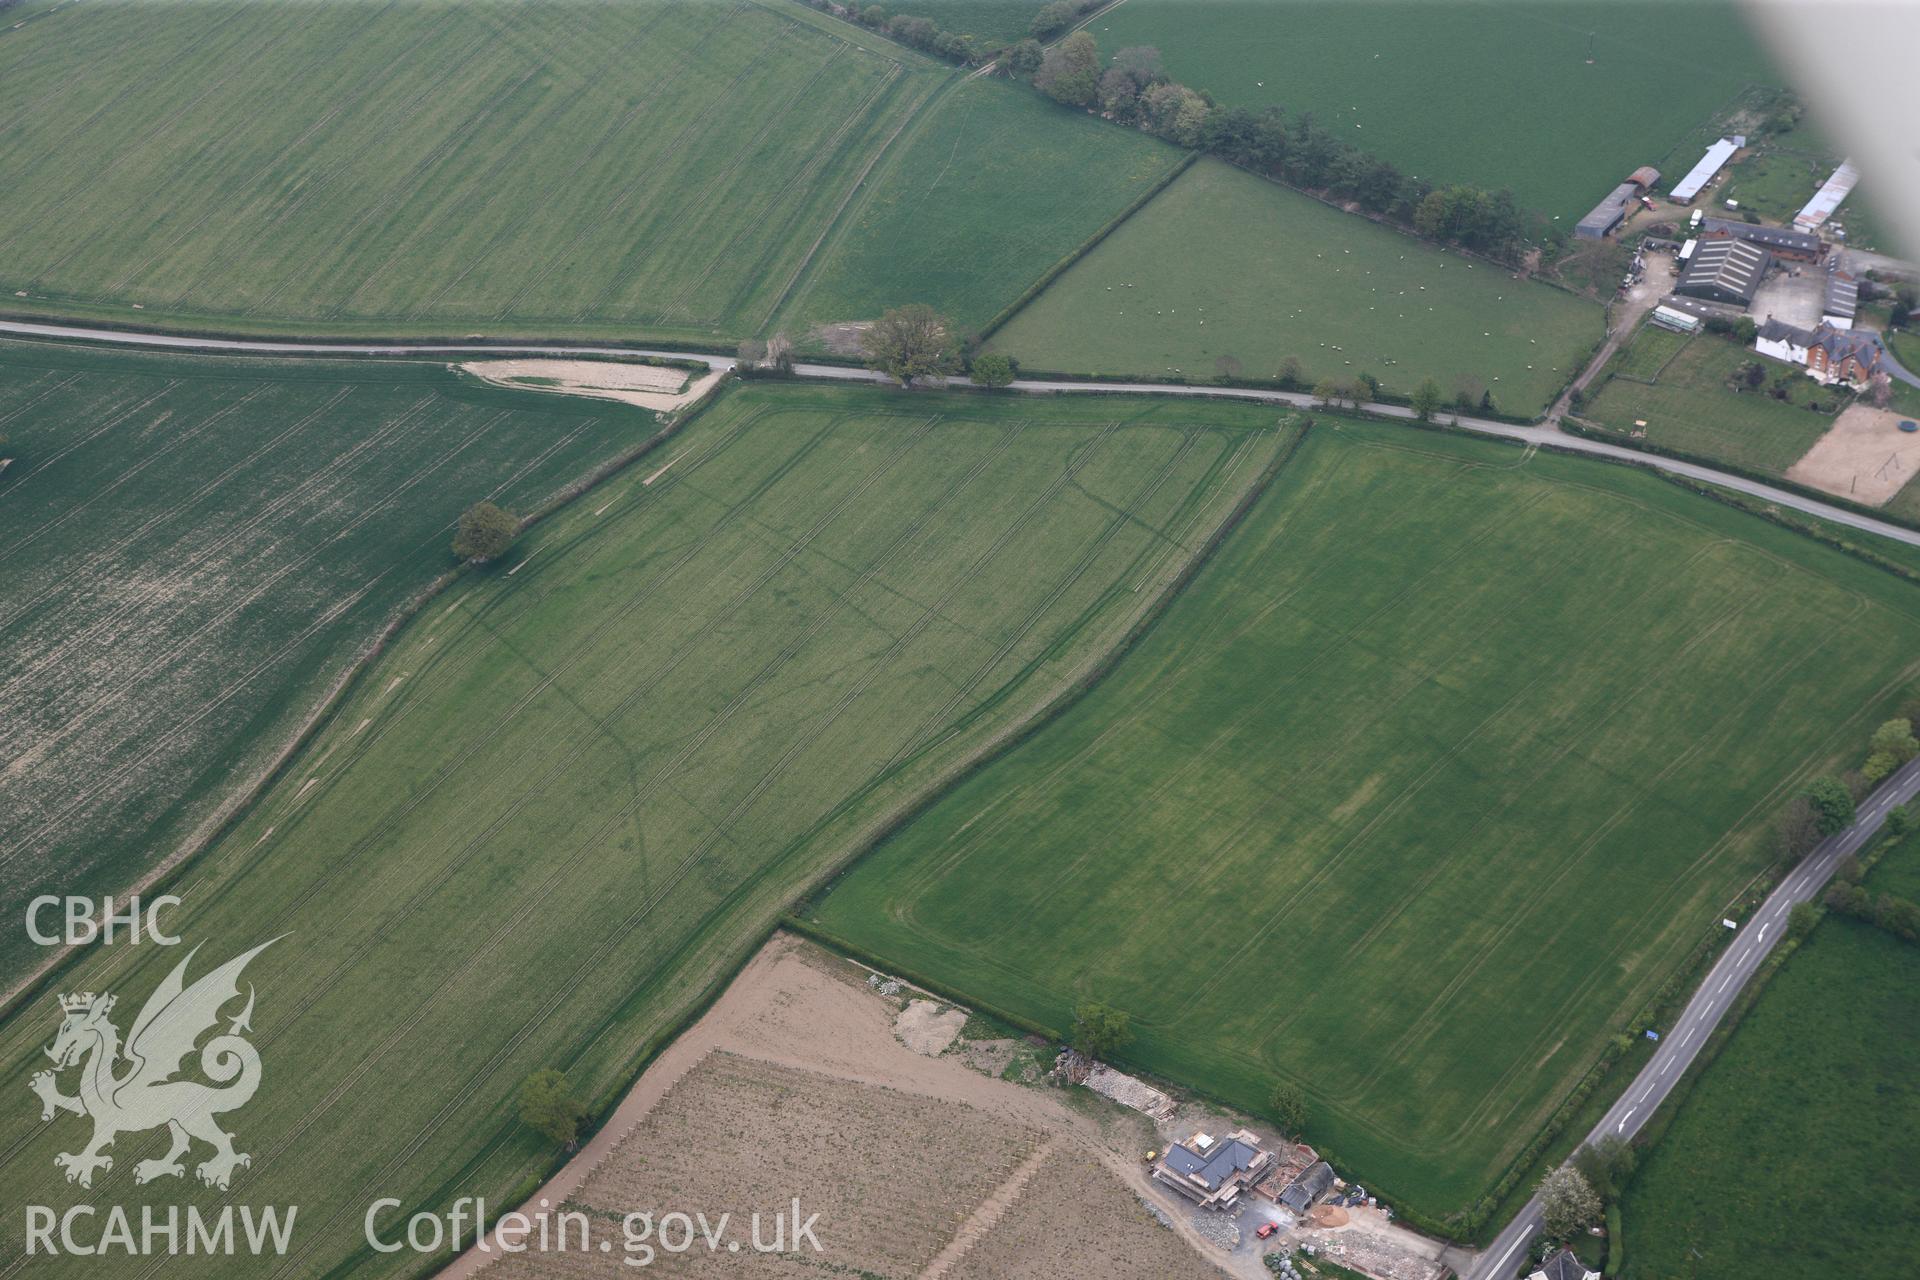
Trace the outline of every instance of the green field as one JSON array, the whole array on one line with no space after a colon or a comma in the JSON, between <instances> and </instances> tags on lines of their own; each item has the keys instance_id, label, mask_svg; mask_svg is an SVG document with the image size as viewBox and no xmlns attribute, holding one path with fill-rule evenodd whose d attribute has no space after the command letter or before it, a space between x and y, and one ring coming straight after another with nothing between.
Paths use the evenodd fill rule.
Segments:
<instances>
[{"instance_id":1,"label":"green field","mask_svg":"<svg viewBox=\"0 0 1920 1280\"><path fill-rule=\"evenodd\" d=\"M212 0L196 5L69 5L0 35L0 148L9 158L0 211L10 233L0 283L12 309L242 329L414 332L638 333L709 341L761 329L872 159L950 71L880 38L780 0L727 4L687 0L531 7L501 3L262 5Z\"/></svg>"},{"instance_id":2,"label":"green field","mask_svg":"<svg viewBox=\"0 0 1920 1280\"><path fill-rule=\"evenodd\" d=\"M1607 371L1611 375L1645 383L1656 382L1665 368L1691 340L1691 336L1678 333L1647 323L1641 326L1615 356Z\"/></svg>"},{"instance_id":3,"label":"green field","mask_svg":"<svg viewBox=\"0 0 1920 1280\"><path fill-rule=\"evenodd\" d=\"M1223 356L1237 359L1246 377L1273 377L1286 358L1296 358L1308 379L1374 373L1388 392L1404 395L1429 375L1447 392L1490 390L1502 411L1533 414L1569 379L1601 335L1601 309L1564 293L1439 249L1214 161L1202 160L1120 227L992 336L991 349L1008 352L1032 369L1073 373L1211 378Z\"/></svg>"},{"instance_id":4,"label":"green field","mask_svg":"<svg viewBox=\"0 0 1920 1280\"><path fill-rule=\"evenodd\" d=\"M1580 416L1618 433L1644 430L1647 442L1775 475L1783 473L1833 425L1839 394L1731 339L1702 334L1664 367L1656 386L1621 378L1606 379ZM1728 385L1738 367L1757 360L1765 364L1770 381L1783 375L1790 401L1774 400L1764 389L1733 391ZM1617 358L1636 368L1642 358L1632 353L1646 335L1644 329ZM1826 410L1819 413L1806 406L1818 403Z\"/></svg>"},{"instance_id":5,"label":"green field","mask_svg":"<svg viewBox=\"0 0 1920 1280\"><path fill-rule=\"evenodd\" d=\"M794 895L876 826L1081 677L1174 578L1284 442L1272 411L1135 400L1043 401L788 388L733 390L645 461L543 523L498 571L469 577L408 627L273 790L184 876L175 924L208 965L285 934L247 973L260 995L253 1023L268 1083L234 1123L253 1159L230 1193L243 1204L299 1204L299 1234L287 1273L323 1275L361 1248L363 1213L377 1195L444 1207L462 1193L500 1199L559 1154L512 1118L511 1094L531 1069L559 1065L596 1104L607 1104L713 985L726 980ZM25 1104L0 1117L0 1185L9 1204L219 1202L194 1182L133 1186L134 1159L162 1151L165 1137L123 1138L113 1168L85 1192L63 1184L52 1156L78 1146L74 1124L43 1125ZM127 1019L178 956L162 948L118 948L91 954L59 987L117 992ZM50 1022L39 999L0 1029L0 1058L17 1081L41 1065ZM417 1258L358 1259L370 1270L417 1270ZM251 1274L246 1261L195 1265L195 1274Z\"/></svg>"},{"instance_id":6,"label":"green field","mask_svg":"<svg viewBox=\"0 0 1920 1280\"><path fill-rule=\"evenodd\" d=\"M0 775L0 910L14 925L0 934L0 963L16 982L39 957L18 922L31 895L117 891L184 845L219 802L231 798L281 749L354 656L414 594L452 567L451 524L465 505L489 497L525 512L604 461L641 446L657 429L652 415L615 404L467 387L442 367L409 364L195 360L4 342L0 349L0 457L13 457L0 478L0 757L21 765Z\"/></svg>"},{"instance_id":7,"label":"green field","mask_svg":"<svg viewBox=\"0 0 1920 1280\"><path fill-rule=\"evenodd\" d=\"M1132 45L1156 45L1171 76L1236 107L1282 106L1294 118L1309 111L1336 136L1426 180L1512 188L1523 205L1560 218L1568 227L1639 164L1655 164L1676 179L1700 157L1670 153L1691 130L1732 102L1746 85L1779 81L1733 6L1716 0L1677 5L1640 0L1486 0L1441 4L1418 0L1264 0L1130 0L1090 26L1105 52ZM1587 65L1590 35L1595 62Z\"/></svg>"},{"instance_id":8,"label":"green field","mask_svg":"<svg viewBox=\"0 0 1920 1280\"><path fill-rule=\"evenodd\" d=\"M1752 1275L1756 1257L1779 1280L1900 1280L1911 1275L1920 1240L1920 1051L1920 950L1866 923L1830 916L1774 977L1713 1062L1683 1099L1671 1126L1646 1154L1624 1201L1625 1280L1731 1280ZM1920 859L1920 847L1911 842L1888 856L1911 864Z\"/></svg>"},{"instance_id":9,"label":"green field","mask_svg":"<svg viewBox=\"0 0 1920 1280\"><path fill-rule=\"evenodd\" d=\"M813 324L871 319L887 307L918 301L934 302L962 333L976 332L1035 281L1173 169L1183 154L1171 145L1056 104L1023 86L992 78L966 82L915 121L877 170L825 260L788 309L794 332L803 333Z\"/></svg>"},{"instance_id":10,"label":"green field","mask_svg":"<svg viewBox=\"0 0 1920 1280\"><path fill-rule=\"evenodd\" d=\"M1725 905L1772 857L1772 815L1802 772L1854 752L1892 685L1915 674L1920 592L1842 555L1639 472L1443 434L1323 422L1239 530L1117 671L1059 720L960 785L845 876L811 911L816 924L873 956L1003 1010L1063 1029L1077 1000L1103 998L1132 1013L1131 1063L1260 1112L1276 1079L1298 1080L1313 1102L1308 1137L1392 1200L1444 1215L1482 1196L1617 1032L1717 924Z\"/></svg>"}]
</instances>

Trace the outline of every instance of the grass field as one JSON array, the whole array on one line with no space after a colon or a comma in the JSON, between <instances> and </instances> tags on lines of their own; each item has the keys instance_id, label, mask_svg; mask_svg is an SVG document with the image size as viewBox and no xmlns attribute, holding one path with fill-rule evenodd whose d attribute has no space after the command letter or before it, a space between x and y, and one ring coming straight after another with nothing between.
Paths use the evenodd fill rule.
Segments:
<instances>
[{"instance_id":1,"label":"grass field","mask_svg":"<svg viewBox=\"0 0 1920 1280\"><path fill-rule=\"evenodd\" d=\"M1839 395L1729 339L1704 335L1691 342L1665 367L1656 386L1620 378L1607 380L1580 416L1620 433L1639 430L1635 421L1643 419L1648 442L1776 475L1798 460L1834 423L1833 410ZM1777 401L1763 390L1732 391L1727 384L1741 364L1763 360L1770 379L1784 373L1791 402ZM1649 331L1643 330L1616 359L1639 363L1642 358L1632 353ZM1806 405L1823 404L1825 412L1815 412Z\"/></svg>"},{"instance_id":2,"label":"grass field","mask_svg":"<svg viewBox=\"0 0 1920 1280\"><path fill-rule=\"evenodd\" d=\"M1756 1256L1781 1280L1897 1280L1911 1275L1920 1238L1920 1162L1913 1140L1920 1118L1920 949L1859 921L1830 916L1777 974L1685 1099L1662 1139L1647 1153L1623 1203L1626 1280L1728 1280L1752 1274ZM1888 858L1920 861L1920 847L1911 842Z\"/></svg>"},{"instance_id":3,"label":"grass field","mask_svg":"<svg viewBox=\"0 0 1920 1280\"><path fill-rule=\"evenodd\" d=\"M1560 291L1513 278L1510 273L1438 249L1212 160L1202 160L1090 252L994 335L991 344L1037 370L1211 378L1221 357L1237 359L1248 377L1272 377L1287 357L1297 358L1308 379L1374 373L1390 393L1407 394L1423 377L1434 376L1447 393L1490 389L1500 409L1525 415L1542 408L1601 338L1601 309Z\"/></svg>"},{"instance_id":4,"label":"grass field","mask_svg":"<svg viewBox=\"0 0 1920 1280\"><path fill-rule=\"evenodd\" d=\"M1608 373L1646 383L1656 382L1663 370L1690 341L1692 336L1676 333L1644 322L1612 360Z\"/></svg>"},{"instance_id":5,"label":"grass field","mask_svg":"<svg viewBox=\"0 0 1920 1280\"><path fill-rule=\"evenodd\" d=\"M558 1153L512 1121L512 1093L531 1069L556 1065L603 1104L763 936L785 904L846 849L995 736L1015 728L1117 641L1261 473L1284 439L1271 411L1138 400L1050 401L782 387L735 389L645 461L545 522L496 572L467 579L410 625L260 804L185 874L172 924L212 962L285 934L246 974L260 989L254 1024L268 1083L234 1124L253 1160L231 1193L245 1203L301 1205L289 1274L322 1275L361 1248L362 1217L375 1195L444 1207L462 1193L501 1198ZM135 1188L131 1167L154 1140L130 1137L90 1193L65 1186L52 1162L78 1135L20 1105L0 1118L0 1182L10 1203L219 1201L193 1184ZM114 990L127 1017L178 957L163 949L118 947L88 956L59 989ZM0 1062L23 1081L51 1031L39 999L0 1028Z\"/></svg>"},{"instance_id":6,"label":"grass field","mask_svg":"<svg viewBox=\"0 0 1920 1280\"><path fill-rule=\"evenodd\" d=\"M13 765L0 778L0 910L17 925L0 933L0 964L15 982L39 959L18 922L31 895L116 891L175 851L214 807L278 752L351 658L412 595L452 566L451 525L466 504L490 497L523 511L656 432L652 416L614 404L469 388L440 366L165 358L13 343L0 344L0 455L15 459L0 476L0 752Z\"/></svg>"},{"instance_id":7,"label":"grass field","mask_svg":"<svg viewBox=\"0 0 1920 1280\"><path fill-rule=\"evenodd\" d=\"M211 1L197 5L65 6L0 36L0 143L9 159L0 208L10 239L0 278L10 308L132 320L186 320L222 328L461 334L470 332L629 333L708 340L758 331L885 141L949 73L899 46L783 1L662 0L533 8L503 3L283 6Z\"/></svg>"},{"instance_id":8,"label":"grass field","mask_svg":"<svg viewBox=\"0 0 1920 1280\"><path fill-rule=\"evenodd\" d=\"M1173 169L1183 153L1168 144L1056 104L1023 86L992 78L966 82L915 121L873 175L828 255L787 309L797 335L813 324L873 319L886 307L917 301L933 302L963 332L976 332L1031 284Z\"/></svg>"},{"instance_id":9,"label":"grass field","mask_svg":"<svg viewBox=\"0 0 1920 1280\"><path fill-rule=\"evenodd\" d=\"M1522 204L1571 224L1637 165L1654 164L1679 176L1699 157L1668 154L1694 127L1730 103L1748 84L1778 81L1732 4L1706 1L1673 6L1641 0L1493 0L1448 4L1401 0L1330 4L1312 0L1130 0L1090 26L1104 51L1142 44L1160 48L1169 74L1236 107L1282 106L1294 117L1310 111L1337 136L1427 180L1512 188ZM1692 56L1702 47L1715 50L1709 61ZM1590 35L1595 62L1587 65Z\"/></svg>"},{"instance_id":10,"label":"grass field","mask_svg":"<svg viewBox=\"0 0 1920 1280\"><path fill-rule=\"evenodd\" d=\"M1482 1196L1617 1031L1717 923L1724 904L1771 858L1771 817L1799 775L1854 750L1891 686L1919 671L1920 591L1815 544L1636 472L1457 437L1343 423L1318 427L1253 513L1117 672L1060 719L959 786L857 866L811 909L819 926L881 959L1004 1010L1064 1028L1076 1000L1104 998L1133 1015L1132 1063L1261 1112L1277 1079L1298 1080L1312 1099L1308 1137L1395 1202L1447 1214Z\"/></svg>"}]
</instances>

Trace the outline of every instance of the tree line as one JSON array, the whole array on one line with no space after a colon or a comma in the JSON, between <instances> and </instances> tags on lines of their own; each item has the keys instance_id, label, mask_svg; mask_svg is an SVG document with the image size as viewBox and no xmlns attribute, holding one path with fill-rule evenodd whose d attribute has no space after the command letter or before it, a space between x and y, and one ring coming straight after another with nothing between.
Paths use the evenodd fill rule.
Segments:
<instances>
[{"instance_id":1,"label":"tree line","mask_svg":"<svg viewBox=\"0 0 1920 1280\"><path fill-rule=\"evenodd\" d=\"M1184 147L1207 151L1251 172L1356 205L1373 215L1435 241L1457 245L1508 263L1518 263L1527 250L1528 218L1509 190L1491 191L1463 184L1437 185L1403 173L1391 163L1337 138L1309 112L1290 120L1282 108L1222 107L1205 91L1182 85L1166 74L1159 51L1150 45L1119 49L1104 65L1094 36L1081 29L1047 51L1031 39L1004 53L999 64L1011 76L1030 78L1035 87L1061 103L1089 110L1117 123L1138 128Z\"/></svg>"}]
</instances>

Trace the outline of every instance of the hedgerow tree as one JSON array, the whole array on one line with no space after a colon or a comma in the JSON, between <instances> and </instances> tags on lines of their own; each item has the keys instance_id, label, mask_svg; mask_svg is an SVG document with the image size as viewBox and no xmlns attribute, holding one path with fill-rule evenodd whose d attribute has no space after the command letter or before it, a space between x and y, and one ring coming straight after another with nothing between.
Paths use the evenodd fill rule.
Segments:
<instances>
[{"instance_id":1,"label":"hedgerow tree","mask_svg":"<svg viewBox=\"0 0 1920 1280\"><path fill-rule=\"evenodd\" d=\"M1636 1164L1635 1152L1630 1145L1617 1136L1608 1136L1593 1144L1583 1145L1573 1158L1573 1163L1595 1193L1606 1203L1618 1200Z\"/></svg>"},{"instance_id":2,"label":"hedgerow tree","mask_svg":"<svg viewBox=\"0 0 1920 1280\"><path fill-rule=\"evenodd\" d=\"M1422 422L1430 421L1433 415L1443 403L1442 388L1430 377L1421 382L1414 390L1410 403L1418 420Z\"/></svg>"},{"instance_id":3,"label":"hedgerow tree","mask_svg":"<svg viewBox=\"0 0 1920 1280\"><path fill-rule=\"evenodd\" d=\"M1915 738L1912 722L1906 719L1897 718L1885 722L1876 729L1869 742L1870 756L1861 770L1869 781L1878 781L1920 754L1920 741Z\"/></svg>"},{"instance_id":4,"label":"hedgerow tree","mask_svg":"<svg viewBox=\"0 0 1920 1280\"><path fill-rule=\"evenodd\" d=\"M869 368L888 373L906 387L919 378L943 375L955 369L957 357L949 323L926 304L910 304L885 312L861 337Z\"/></svg>"},{"instance_id":5,"label":"hedgerow tree","mask_svg":"<svg viewBox=\"0 0 1920 1280\"><path fill-rule=\"evenodd\" d=\"M1102 1061L1127 1045L1132 1037L1129 1014L1101 1001L1085 1001L1075 1007L1071 1047L1086 1057Z\"/></svg>"},{"instance_id":6,"label":"hedgerow tree","mask_svg":"<svg viewBox=\"0 0 1920 1280\"><path fill-rule=\"evenodd\" d=\"M556 1069L548 1068L535 1071L525 1079L519 1091L518 1108L521 1121L554 1141L571 1147L577 1138L579 1121L586 1115L586 1109L575 1096L564 1074Z\"/></svg>"},{"instance_id":7,"label":"hedgerow tree","mask_svg":"<svg viewBox=\"0 0 1920 1280\"><path fill-rule=\"evenodd\" d=\"M1602 1213L1603 1205L1583 1174L1571 1166L1561 1166L1549 1173L1541 1182L1539 1189L1544 1232L1551 1238L1565 1239L1588 1226Z\"/></svg>"},{"instance_id":8,"label":"hedgerow tree","mask_svg":"<svg viewBox=\"0 0 1920 1280\"><path fill-rule=\"evenodd\" d=\"M1092 37L1083 30L1069 36L1046 54L1034 78L1035 87L1064 104L1083 107L1095 103L1101 71L1097 47Z\"/></svg>"},{"instance_id":9,"label":"hedgerow tree","mask_svg":"<svg viewBox=\"0 0 1920 1280\"><path fill-rule=\"evenodd\" d=\"M1283 1081L1275 1085L1270 1100L1270 1108L1274 1119L1285 1135L1298 1136L1304 1130L1308 1117L1308 1107L1306 1098L1299 1086L1291 1082Z\"/></svg>"},{"instance_id":10,"label":"hedgerow tree","mask_svg":"<svg viewBox=\"0 0 1920 1280\"><path fill-rule=\"evenodd\" d=\"M1830 836L1843 830L1854 821L1856 812L1853 797L1845 785L1835 777L1821 777L1810 783L1804 792L1813 809L1817 831L1822 836Z\"/></svg>"},{"instance_id":11,"label":"hedgerow tree","mask_svg":"<svg viewBox=\"0 0 1920 1280\"><path fill-rule=\"evenodd\" d=\"M510 548L517 537L519 529L518 517L489 501L482 501L471 506L460 516L452 546L454 553L463 560L475 563L484 563L496 559Z\"/></svg>"},{"instance_id":12,"label":"hedgerow tree","mask_svg":"<svg viewBox=\"0 0 1920 1280\"><path fill-rule=\"evenodd\" d=\"M975 357L970 366L970 375L975 384L992 389L1004 388L1014 380L1016 371L1014 361L1008 356L1001 354L988 354Z\"/></svg>"}]
</instances>

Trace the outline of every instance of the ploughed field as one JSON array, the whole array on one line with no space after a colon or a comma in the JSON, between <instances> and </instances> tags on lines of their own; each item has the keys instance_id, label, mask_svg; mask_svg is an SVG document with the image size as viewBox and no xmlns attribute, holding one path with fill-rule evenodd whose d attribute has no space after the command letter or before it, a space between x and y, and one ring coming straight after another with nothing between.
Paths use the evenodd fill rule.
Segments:
<instances>
[{"instance_id":1,"label":"ploughed field","mask_svg":"<svg viewBox=\"0 0 1920 1280\"><path fill-rule=\"evenodd\" d=\"M40 893L97 895L122 888L187 843L217 806L268 764L355 656L415 593L452 566L452 524L466 504L489 498L523 512L658 431L652 416L615 404L471 387L438 365L163 358L22 343L0 343L0 459L0 565L0 760L0 903L0 964L15 982L39 959L22 923L26 902Z\"/></svg>"},{"instance_id":2,"label":"ploughed field","mask_svg":"<svg viewBox=\"0 0 1920 1280\"><path fill-rule=\"evenodd\" d=\"M1449 403L1463 391L1476 406L1487 391L1501 411L1525 416L1538 412L1579 369L1602 336L1602 312L1593 304L1322 204L1210 158L1197 163L1062 274L991 337L990 348L1012 355L1033 370L1201 381L1222 374L1273 379L1292 358L1308 386L1323 378L1346 384L1362 371L1373 374L1389 394L1407 397L1424 378L1433 377Z\"/></svg>"},{"instance_id":3,"label":"ploughed field","mask_svg":"<svg viewBox=\"0 0 1920 1280\"><path fill-rule=\"evenodd\" d=\"M1089 26L1104 51L1149 44L1163 51L1166 73L1232 107L1283 107L1293 118L1309 112L1335 136L1428 181L1513 189L1521 204L1570 225L1640 164L1657 165L1670 186L1700 157L1684 147L1689 134L1755 84L1782 83L1734 5L1720 0L1673 5L1644 0L1466 0L1441 5L1418 0L1261 0L1128 0Z\"/></svg>"},{"instance_id":4,"label":"ploughed field","mask_svg":"<svg viewBox=\"0 0 1920 1280\"><path fill-rule=\"evenodd\" d=\"M598 1108L761 940L794 896L955 768L1064 692L1121 639L1260 478L1290 435L1269 410L1135 400L1042 401L781 387L732 390L647 458L544 522L490 573L469 575L412 621L256 807L182 875L172 929L201 947L194 974L277 937L247 971L265 1084L227 1123L253 1160L224 1195L189 1181L133 1185L136 1161L164 1151L165 1134L123 1135L89 1191L65 1185L53 1156L81 1147L85 1127L69 1116L43 1126L31 1104L0 1117L0 1181L9 1203L199 1203L299 1204L297 1240L280 1274L321 1275L342 1264L412 1272L419 1259L366 1254L361 1221L378 1196L444 1210L461 1194L503 1200L556 1153L513 1118L513 1093L531 1070L559 1066ZM117 947L88 954L58 988L115 992L126 1021L180 955L172 948ZM38 999L0 1027L0 1069L20 1081L43 1066L51 1011ZM195 1261L196 1273L252 1274L252 1259Z\"/></svg>"},{"instance_id":5,"label":"ploughed field","mask_svg":"<svg viewBox=\"0 0 1920 1280\"><path fill-rule=\"evenodd\" d=\"M1799 779L1853 747L1916 669L1920 595L1893 577L1643 473L1463 438L1323 420L1244 523L1112 676L1043 730L962 783L861 862L810 911L817 926L900 971L929 978L983 1004L1063 1030L1077 1001L1103 998L1131 1012L1137 1036L1127 1061L1260 1112L1277 1080L1297 1080L1313 1100L1308 1136L1384 1195L1439 1216L1484 1195L1616 1033L1718 924L1724 906L1774 855L1770 822Z\"/></svg>"}]
</instances>

